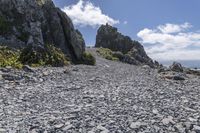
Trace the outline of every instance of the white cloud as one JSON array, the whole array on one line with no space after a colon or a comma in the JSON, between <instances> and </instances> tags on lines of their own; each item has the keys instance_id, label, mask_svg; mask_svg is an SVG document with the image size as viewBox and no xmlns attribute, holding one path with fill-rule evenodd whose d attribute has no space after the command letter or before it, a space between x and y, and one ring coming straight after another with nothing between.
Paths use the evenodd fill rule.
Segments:
<instances>
[{"instance_id":1,"label":"white cloud","mask_svg":"<svg viewBox=\"0 0 200 133\"><path fill-rule=\"evenodd\" d=\"M165 61L169 60L169 61L173 60L171 61L182 60L200 60L200 51L199 49L195 50L183 49L179 50L172 50L159 53L161 52L159 52L151 54L149 54L151 58L162 61L164 60Z\"/></svg>"},{"instance_id":2,"label":"white cloud","mask_svg":"<svg viewBox=\"0 0 200 133\"><path fill-rule=\"evenodd\" d=\"M105 24L107 23L111 25L118 24L119 22L119 21L112 18L107 15L103 14L101 9L99 8L101 7L96 7L95 5L88 1L79 0L79 2L77 4L64 7L62 10L70 17L75 25L82 26L90 26L95 27L100 25Z\"/></svg>"},{"instance_id":3,"label":"white cloud","mask_svg":"<svg viewBox=\"0 0 200 133\"><path fill-rule=\"evenodd\" d=\"M180 32L192 27L192 25L188 23L185 23L180 25L167 23L168 24L158 26L158 29L163 33L175 33Z\"/></svg>"},{"instance_id":4,"label":"white cloud","mask_svg":"<svg viewBox=\"0 0 200 133\"><path fill-rule=\"evenodd\" d=\"M159 26L155 29L150 29L146 28L138 32L137 36L141 38L142 42L146 44L145 48L150 57L151 57L157 60L200 60L200 33L198 32L185 32L183 31L187 30L193 26L189 23L185 23L180 25L174 24L168 24L161 26Z\"/></svg>"}]
</instances>

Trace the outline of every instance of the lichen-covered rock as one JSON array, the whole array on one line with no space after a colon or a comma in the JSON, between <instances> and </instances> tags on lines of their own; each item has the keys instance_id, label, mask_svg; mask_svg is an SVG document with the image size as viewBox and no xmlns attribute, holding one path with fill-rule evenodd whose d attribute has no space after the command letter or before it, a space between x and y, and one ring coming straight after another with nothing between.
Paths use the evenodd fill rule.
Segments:
<instances>
[{"instance_id":1,"label":"lichen-covered rock","mask_svg":"<svg viewBox=\"0 0 200 133\"><path fill-rule=\"evenodd\" d=\"M156 65L152 60L152 59L148 57L143 47L139 42L131 40L131 38L127 36L125 36L118 32L117 28L111 26L107 24L106 25L102 25L98 30L98 32L96 38L96 42L95 47L99 47L108 48L112 50L113 51L119 51L123 53L124 54L124 58L120 60L122 61L131 64L139 65L146 64L152 67L155 67Z\"/></svg>"},{"instance_id":2,"label":"lichen-covered rock","mask_svg":"<svg viewBox=\"0 0 200 133\"><path fill-rule=\"evenodd\" d=\"M52 0L0 0L0 43L13 48L23 48L29 45L34 45L34 47L44 47L45 44L53 44L57 47L61 49L67 56L71 58L71 60L75 62L81 60L85 49L85 43L82 37L81 33L76 30L75 29L69 17L63 12L53 4Z\"/></svg>"}]
</instances>

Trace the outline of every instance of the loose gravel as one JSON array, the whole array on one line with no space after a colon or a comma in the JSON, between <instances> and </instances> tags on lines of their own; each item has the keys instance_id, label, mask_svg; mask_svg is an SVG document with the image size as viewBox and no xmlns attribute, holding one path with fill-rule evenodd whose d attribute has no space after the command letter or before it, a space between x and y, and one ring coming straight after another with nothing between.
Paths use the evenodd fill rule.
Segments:
<instances>
[{"instance_id":1,"label":"loose gravel","mask_svg":"<svg viewBox=\"0 0 200 133\"><path fill-rule=\"evenodd\" d=\"M180 81L168 80L163 78L158 74L156 69L145 67L131 65L118 62L109 61L96 55L95 49L87 50L96 56L97 62L96 66L76 65L60 68L38 68L28 72L20 70L16 70L9 68L0 68L0 133L87 133L200 133L200 77L191 75L186 80Z\"/></svg>"}]
</instances>

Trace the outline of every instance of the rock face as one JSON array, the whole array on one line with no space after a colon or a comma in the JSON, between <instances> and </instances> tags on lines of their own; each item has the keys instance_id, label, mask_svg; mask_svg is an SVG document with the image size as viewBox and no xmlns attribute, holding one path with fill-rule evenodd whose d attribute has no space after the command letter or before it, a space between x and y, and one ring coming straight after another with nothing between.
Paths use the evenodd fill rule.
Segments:
<instances>
[{"instance_id":1,"label":"rock face","mask_svg":"<svg viewBox=\"0 0 200 133\"><path fill-rule=\"evenodd\" d=\"M0 0L0 43L14 48L23 48L29 45L39 46L42 47L46 44L53 44L57 47L61 49L66 55L74 61L77 61L82 59L83 52L85 51L85 43L80 32L74 29L72 22L68 16L53 4L52 0Z\"/></svg>"},{"instance_id":2,"label":"rock face","mask_svg":"<svg viewBox=\"0 0 200 133\"><path fill-rule=\"evenodd\" d=\"M153 62L147 55L143 47L139 42L131 40L131 38L127 36L125 36L118 32L117 28L111 26L107 24L106 25L102 25L98 30L98 32L96 38L96 42L95 47L99 47L108 48L112 50L112 51L116 51L120 52L124 55L122 60L121 61L131 64L139 65L146 64L152 67L154 67L156 63Z\"/></svg>"}]
</instances>

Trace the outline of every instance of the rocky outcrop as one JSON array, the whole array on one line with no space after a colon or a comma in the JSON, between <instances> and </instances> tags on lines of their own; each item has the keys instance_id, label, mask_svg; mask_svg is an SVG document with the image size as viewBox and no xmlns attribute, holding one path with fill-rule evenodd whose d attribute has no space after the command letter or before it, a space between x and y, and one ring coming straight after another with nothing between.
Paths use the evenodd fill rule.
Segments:
<instances>
[{"instance_id":1,"label":"rocky outcrop","mask_svg":"<svg viewBox=\"0 0 200 133\"><path fill-rule=\"evenodd\" d=\"M168 67L164 66L160 66L160 69L159 67L158 72L160 77L165 79L180 80L185 80L191 77L192 75L192 77L195 76L200 76L200 71L198 70L193 69L182 66L182 64L177 62L173 62L172 65L171 65Z\"/></svg>"},{"instance_id":2,"label":"rocky outcrop","mask_svg":"<svg viewBox=\"0 0 200 133\"><path fill-rule=\"evenodd\" d=\"M170 70L177 72L183 72L183 68L181 64L177 62L173 62L173 63L170 67L169 66Z\"/></svg>"},{"instance_id":3,"label":"rocky outcrop","mask_svg":"<svg viewBox=\"0 0 200 133\"><path fill-rule=\"evenodd\" d=\"M108 48L112 50L113 51L120 52L123 54L123 58L120 60L122 61L130 64L141 65L145 64L151 66L151 67L155 67L157 62L155 64L152 59L148 57L143 47L139 42L131 40L131 38L127 36L125 36L118 32L117 28L111 26L107 24L106 25L102 25L98 30L98 32L96 38L96 42L95 47L99 47Z\"/></svg>"},{"instance_id":4,"label":"rocky outcrop","mask_svg":"<svg viewBox=\"0 0 200 133\"><path fill-rule=\"evenodd\" d=\"M74 61L78 61L82 59L83 52L85 51L85 43L83 37L79 31L74 29L72 22L68 16L53 4L52 0L0 0L0 44L3 44L13 48L23 48L29 45L44 47L45 44L52 44L59 48L70 58Z\"/></svg>"}]
</instances>

